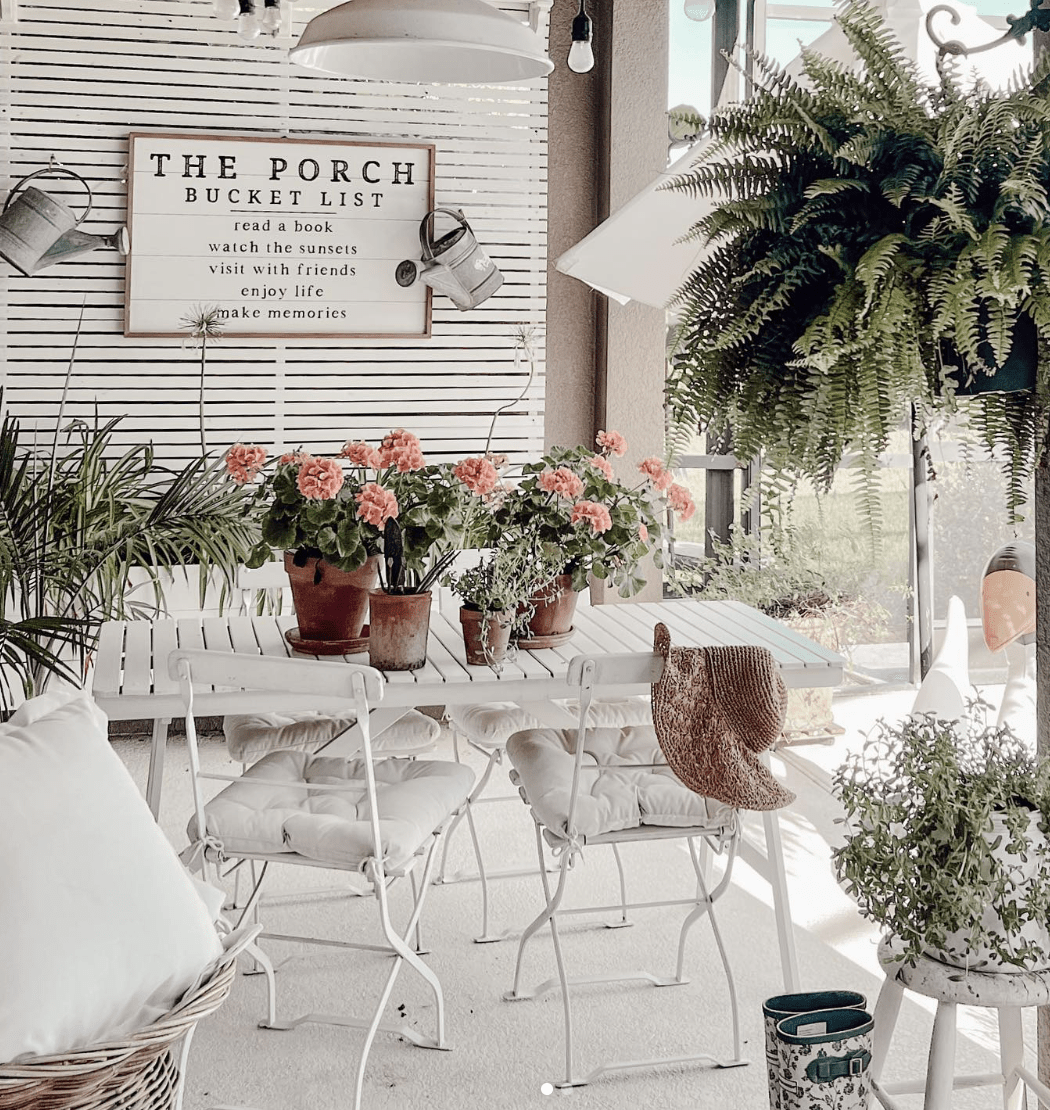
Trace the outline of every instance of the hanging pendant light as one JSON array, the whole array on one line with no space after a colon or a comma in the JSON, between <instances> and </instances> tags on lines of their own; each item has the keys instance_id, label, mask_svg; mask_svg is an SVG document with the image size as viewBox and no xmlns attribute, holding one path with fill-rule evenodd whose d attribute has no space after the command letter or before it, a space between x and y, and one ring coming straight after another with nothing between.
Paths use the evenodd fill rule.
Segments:
<instances>
[{"instance_id":1,"label":"hanging pendant light","mask_svg":"<svg viewBox=\"0 0 1050 1110\"><path fill-rule=\"evenodd\" d=\"M523 80L548 75L553 68L540 36L529 26L481 0L351 0L313 18L289 56L304 67L366 79L430 83L481 84Z\"/></svg>"}]
</instances>

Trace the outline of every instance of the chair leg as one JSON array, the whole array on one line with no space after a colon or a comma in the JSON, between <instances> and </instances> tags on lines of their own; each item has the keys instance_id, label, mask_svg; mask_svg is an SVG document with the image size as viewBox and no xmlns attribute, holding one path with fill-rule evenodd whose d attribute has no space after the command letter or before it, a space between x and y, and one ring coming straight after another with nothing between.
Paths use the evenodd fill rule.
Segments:
<instances>
[{"instance_id":1,"label":"chair leg","mask_svg":"<svg viewBox=\"0 0 1050 1110\"><path fill-rule=\"evenodd\" d=\"M788 891L781 833L777 814L774 810L762 813L769 866L769 879L771 883L776 923L780 948L781 964L785 993L798 993L800 980Z\"/></svg>"},{"instance_id":2,"label":"chair leg","mask_svg":"<svg viewBox=\"0 0 1050 1110\"><path fill-rule=\"evenodd\" d=\"M550 919L551 930L558 976L562 992L565 1033L565 1079L555 1086L562 1088L576 1085L573 1075L573 1044L571 1003L569 987L560 941L557 919L552 912ZM561 884L559 884L559 895L561 891Z\"/></svg>"},{"instance_id":3,"label":"chair leg","mask_svg":"<svg viewBox=\"0 0 1050 1110\"><path fill-rule=\"evenodd\" d=\"M1023 1037L1021 1008L1017 1007L1002 1007L998 1011L1001 1065L1004 1078L1004 1087L1003 1100L1004 1110L1022 1110L1025 1100L1025 1090L1017 1069L1024 1066L1025 1051Z\"/></svg>"},{"instance_id":4,"label":"chair leg","mask_svg":"<svg viewBox=\"0 0 1050 1110\"><path fill-rule=\"evenodd\" d=\"M869 1073L873 1080L879 1081L887 1057L904 992L904 987L893 974L887 974L879 994L874 1011L874 1025L872 1057Z\"/></svg>"},{"instance_id":5,"label":"chair leg","mask_svg":"<svg viewBox=\"0 0 1050 1110\"><path fill-rule=\"evenodd\" d=\"M445 832L441 863L435 882L439 884L454 881L446 876L447 857L449 844L453 833L465 816L470 820L472 816L471 806L481 797L496 765L502 763L503 749L496 746L489 753L486 765L469 797L465 806L458 812ZM483 885L485 881L479 847L475 841L475 855ZM453 731L454 754L456 762L460 762L457 734Z\"/></svg>"},{"instance_id":6,"label":"chair leg","mask_svg":"<svg viewBox=\"0 0 1050 1110\"><path fill-rule=\"evenodd\" d=\"M940 1001L937 1007L930 1048L925 1091L924 1110L950 1110L953 1081L956 1040L956 1004Z\"/></svg>"},{"instance_id":7,"label":"chair leg","mask_svg":"<svg viewBox=\"0 0 1050 1110\"><path fill-rule=\"evenodd\" d=\"M628 918L625 874L618 844L612 843L612 848L618 872L621 908L621 915L619 920L605 923L607 928L619 928L628 927L634 924Z\"/></svg>"},{"instance_id":8,"label":"chair leg","mask_svg":"<svg viewBox=\"0 0 1050 1110\"><path fill-rule=\"evenodd\" d=\"M473 845L478 870L482 899L482 926L480 935L474 937L475 943L489 943L501 940L505 934L489 934L489 899L488 884L480 842L475 825L471 803L469 798L464 807L470 835Z\"/></svg>"}]
</instances>

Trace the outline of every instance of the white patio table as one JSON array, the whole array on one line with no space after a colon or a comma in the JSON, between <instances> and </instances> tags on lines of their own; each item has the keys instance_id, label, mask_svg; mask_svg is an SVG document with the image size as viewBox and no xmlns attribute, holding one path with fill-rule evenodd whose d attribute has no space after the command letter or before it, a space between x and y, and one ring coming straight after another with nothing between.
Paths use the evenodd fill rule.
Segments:
<instances>
[{"instance_id":1,"label":"white patio table","mask_svg":"<svg viewBox=\"0 0 1050 1110\"><path fill-rule=\"evenodd\" d=\"M576 719L553 702L567 695L566 676L569 661L577 655L651 651L655 624L661 621L669 627L674 644L684 646L758 644L772 651L788 688L836 686L842 679L844 659L753 608L734 601L672 600L587 607L577 611L574 636L559 648L521 651L499 671L467 664L457 614L438 605L433 609L426 666L413 672L387 672L384 701L372 714L372 732L377 734L414 706L507 701L518 703L544 723L556 727L572 726ZM169 720L183 713L177 683L168 676L167 657L177 647L280 656L292 654L283 632L297 623L293 615L260 615L106 622L101 630L92 679L92 696L112 720L154 719L146 797L155 815L158 811ZM778 821L775 813L764 815L765 852L744 840L741 855L771 883L787 991L797 991L798 978ZM196 710L203 715L297 709L283 691L252 692L215 688L197 693ZM325 754L352 754L358 742L352 729L333 740ZM367 653L344 656L348 661L367 662ZM616 691L623 694L647 692L641 688ZM309 707L323 711L326 705L315 702Z\"/></svg>"}]
</instances>

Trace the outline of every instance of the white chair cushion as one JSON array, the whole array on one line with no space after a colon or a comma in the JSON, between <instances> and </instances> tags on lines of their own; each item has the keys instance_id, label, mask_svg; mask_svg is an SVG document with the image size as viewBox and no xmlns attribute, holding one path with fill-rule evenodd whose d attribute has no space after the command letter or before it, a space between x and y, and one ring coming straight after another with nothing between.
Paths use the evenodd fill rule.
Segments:
<instances>
[{"instance_id":1,"label":"white chair cushion","mask_svg":"<svg viewBox=\"0 0 1050 1110\"><path fill-rule=\"evenodd\" d=\"M270 752L285 749L313 752L356 723L356 716L334 717L314 712L226 715L223 726L228 751L232 759L242 763L252 763ZM398 755L416 755L432 750L440 736L440 725L438 721L413 709L373 739L373 751L377 756Z\"/></svg>"},{"instance_id":2,"label":"white chair cushion","mask_svg":"<svg viewBox=\"0 0 1050 1110\"><path fill-rule=\"evenodd\" d=\"M61 1053L122 1036L146 1026L167 1011L223 951L208 911L117 755L108 744L105 716L85 695L62 690L26 701L0 730L0 998L0 1062L27 1054Z\"/></svg>"},{"instance_id":3,"label":"white chair cushion","mask_svg":"<svg viewBox=\"0 0 1050 1110\"><path fill-rule=\"evenodd\" d=\"M652 725L622 728L596 728L588 730L575 817L576 832L584 839L644 825L719 829L733 822L733 808L689 790L669 768L631 770L631 764L661 764L665 762ZM575 730L536 729L519 732L509 739L506 748L514 769L511 775L544 825L555 832L566 832L574 766ZM598 771L598 767L615 769Z\"/></svg>"},{"instance_id":4,"label":"white chair cushion","mask_svg":"<svg viewBox=\"0 0 1050 1110\"><path fill-rule=\"evenodd\" d=\"M541 723L529 713L513 702L452 705L447 707L447 715L451 724L460 733L481 746L505 748L509 737L518 731L541 727ZM652 724L651 699L647 696L616 699L601 699L593 702L588 715L588 723L593 726L622 728L634 725ZM574 715L578 715L578 703L573 700L563 700L555 703Z\"/></svg>"},{"instance_id":5,"label":"white chair cushion","mask_svg":"<svg viewBox=\"0 0 1050 1110\"><path fill-rule=\"evenodd\" d=\"M348 760L286 750L270 753L247 770L240 780L223 789L205 808L208 834L217 838L229 854L296 853L311 859L347 869L360 869L374 855L363 759ZM464 803L473 785L474 772L464 765L450 762L388 759L375 765L384 866L393 871L407 862L447 818ZM296 784L346 784L348 790L310 792ZM195 821L190 821L190 838L195 839ZM265 784L252 784L252 778L266 780Z\"/></svg>"}]
</instances>

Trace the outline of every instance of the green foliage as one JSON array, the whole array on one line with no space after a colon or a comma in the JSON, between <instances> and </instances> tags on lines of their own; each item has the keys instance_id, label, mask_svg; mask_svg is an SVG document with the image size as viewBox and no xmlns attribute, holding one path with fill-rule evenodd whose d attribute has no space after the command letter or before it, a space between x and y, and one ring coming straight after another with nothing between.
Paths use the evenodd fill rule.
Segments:
<instances>
[{"instance_id":1,"label":"green foliage","mask_svg":"<svg viewBox=\"0 0 1050 1110\"><path fill-rule=\"evenodd\" d=\"M903 959L912 961L928 949L954 948L953 931L964 930L967 951L986 945L997 960L1019 967L1042 952L1018 931L1029 922L1045 923L1050 909L1050 870L1044 861L1029 878L1001 859L1001 848L1030 857L1037 849L1029 843L1029 819L1034 810L1044 833L1050 826L1050 765L1031 754L1006 728L963 727L925 715L910 717L895 729L882 722L875 736L835 774L835 788L846 810L847 843L834 852L835 867L848 893L856 898L861 912L903 942ZM1005 823L1003 835L995 831L993 817Z\"/></svg>"},{"instance_id":2,"label":"green foliage","mask_svg":"<svg viewBox=\"0 0 1050 1110\"><path fill-rule=\"evenodd\" d=\"M514 614L515 627L524 627L536 610L532 596L553 580L562 568L561 553L543 550L536 540L535 534L523 534L503 531L495 541L493 547L485 551L476 565L446 576L443 582L468 608L488 612Z\"/></svg>"},{"instance_id":3,"label":"green foliage","mask_svg":"<svg viewBox=\"0 0 1050 1110\"><path fill-rule=\"evenodd\" d=\"M573 575L573 590L585 589L590 575L601 580L609 579L623 597L633 596L646 584L639 564L651 551L660 563L660 497L647 479L632 488L592 464L596 452L581 445L573 448L555 447L538 461L524 465L522 481L508 493L495 515L497 527L533 535L539 556L547 562L560 563L557 571ZM587 501L607 508L611 524L605 531L596 531L586 519L572 520L574 506ZM579 488L572 498L543 487L543 475L566 469L579 480Z\"/></svg>"},{"instance_id":4,"label":"green foliage","mask_svg":"<svg viewBox=\"0 0 1050 1110\"><path fill-rule=\"evenodd\" d=\"M202 594L211 568L220 570L229 589L256 536L243 491L224 480L222 463L199 458L175 473L158 464L149 445L140 445L118 455L112 443L118 420L93 425L74 420L66 429L66 439L40 451L22 441L18 422L8 415L0 425L0 663L0 710L12 704L11 673L26 697L41 692L52 674L79 685L85 657L92 649L100 622L155 612L155 608L125 600L128 572L137 566L148 574L159 606L163 571L192 561L200 565Z\"/></svg>"},{"instance_id":5,"label":"green foliage","mask_svg":"<svg viewBox=\"0 0 1050 1110\"><path fill-rule=\"evenodd\" d=\"M696 196L721 197L721 203L690 232L709 249L676 297L681 313L669 384L673 421L732 429L735 454L746 457L761 455L774 470L808 477L826 490L845 451L856 451L865 478L868 523L877 530L879 504L871 494L876 460L911 402L922 421L966 405L987 448L1002 448L1010 477L1010 510L1018 510L1023 480L1042 451L1050 389L1045 351L1050 339L1050 109L1050 57L1039 64L1028 83L1003 93L946 79L928 86L873 9L851 0L837 17L864 69L858 74L811 51L803 51L803 79L789 77L767 58L755 57L755 93L749 101L716 111L709 122L713 141L672 187ZM1032 316L1040 338L1038 385L1034 392L958 399L940 357L940 340L953 343L964 366L992 374L977 348L987 341L998 365L1006 356L1011 325L1019 312Z\"/></svg>"}]
</instances>

